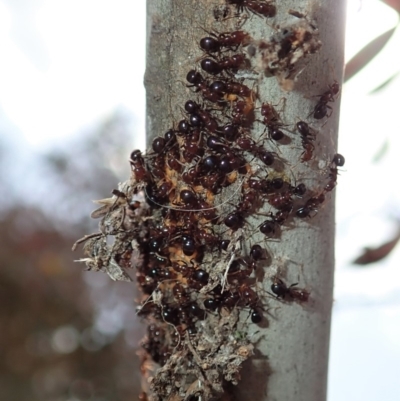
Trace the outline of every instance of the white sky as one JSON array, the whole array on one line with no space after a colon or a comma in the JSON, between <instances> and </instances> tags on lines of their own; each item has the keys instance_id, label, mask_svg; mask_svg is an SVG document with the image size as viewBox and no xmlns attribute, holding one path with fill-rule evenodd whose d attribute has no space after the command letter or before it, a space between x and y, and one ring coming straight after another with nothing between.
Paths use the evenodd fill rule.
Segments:
<instances>
[{"instance_id":1,"label":"white sky","mask_svg":"<svg viewBox=\"0 0 400 401\"><path fill-rule=\"evenodd\" d=\"M2 59L0 66L0 110L23 135L30 145L39 148L77 134L85 127L99 121L119 107L126 109L134 116L144 135L144 90L143 85L145 45L145 2L126 0L7 0L0 1L0 52ZM143 146L144 139L137 146Z\"/></svg>"},{"instance_id":2,"label":"white sky","mask_svg":"<svg viewBox=\"0 0 400 401\"><path fill-rule=\"evenodd\" d=\"M400 218L400 186L396 175L399 170L400 134L399 106L400 78L380 94L368 96L368 92L400 69L400 32L391 41L376 59L346 85L343 95L339 152L347 158L339 181L337 209L338 232L337 243L337 266L329 383L329 401L361 400L365 401L400 400L400 380L398 376L400 357L400 252L397 248L390 257L377 267L358 269L349 264L365 245L380 245L395 229L391 217ZM145 64L145 0L0 0L0 129L21 155L61 145L63 141L102 121L119 107L129 112L135 120L135 147L144 147L145 92L142 84ZM347 58L351 57L365 44L397 23L397 15L378 0L349 0L347 35ZM386 142L390 144L389 150L381 162L372 164L373 157Z\"/></svg>"}]
</instances>

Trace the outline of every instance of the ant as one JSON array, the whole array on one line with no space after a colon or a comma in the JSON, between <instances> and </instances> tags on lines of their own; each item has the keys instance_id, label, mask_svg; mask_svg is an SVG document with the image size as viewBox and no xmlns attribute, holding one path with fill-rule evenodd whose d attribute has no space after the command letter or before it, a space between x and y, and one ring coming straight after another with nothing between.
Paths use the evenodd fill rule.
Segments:
<instances>
[{"instance_id":1,"label":"ant","mask_svg":"<svg viewBox=\"0 0 400 401\"><path fill-rule=\"evenodd\" d=\"M263 103L261 107L261 115L264 117L263 122L266 126L268 130L268 133L271 139L278 141L284 138L284 134L280 129L282 126L279 115L273 106L269 103Z\"/></svg>"},{"instance_id":2,"label":"ant","mask_svg":"<svg viewBox=\"0 0 400 401\"><path fill-rule=\"evenodd\" d=\"M203 303L204 306L207 310L214 311L218 308L220 304L220 300L216 298L207 298Z\"/></svg>"},{"instance_id":3,"label":"ant","mask_svg":"<svg viewBox=\"0 0 400 401\"><path fill-rule=\"evenodd\" d=\"M183 169L183 166L182 162L179 161L179 154L171 152L167 155L167 158L166 163L169 168L179 173L181 173Z\"/></svg>"},{"instance_id":4,"label":"ant","mask_svg":"<svg viewBox=\"0 0 400 401\"><path fill-rule=\"evenodd\" d=\"M155 193L155 197L161 201L166 200L170 193L174 191L174 189L172 183L166 181L160 185Z\"/></svg>"},{"instance_id":5,"label":"ant","mask_svg":"<svg viewBox=\"0 0 400 401\"><path fill-rule=\"evenodd\" d=\"M153 151L158 155L156 156L161 156L165 154L167 150L177 143L176 138L176 133L174 130L170 129L164 135L164 137L159 136L154 139L152 143L152 147Z\"/></svg>"},{"instance_id":6,"label":"ant","mask_svg":"<svg viewBox=\"0 0 400 401\"><path fill-rule=\"evenodd\" d=\"M166 141L164 137L157 137L153 140L152 145L153 151L158 154L164 151L166 143Z\"/></svg>"},{"instance_id":7,"label":"ant","mask_svg":"<svg viewBox=\"0 0 400 401\"><path fill-rule=\"evenodd\" d=\"M244 115L251 115L254 109L254 100L255 96L253 92L250 88L243 84L230 80L226 80L225 82L221 81L215 81L211 83L208 89L214 97L218 97L219 99L223 99L230 102L236 101L238 96L244 99L244 103L238 106L238 111L235 113L240 113ZM237 122L234 123L238 126Z\"/></svg>"},{"instance_id":8,"label":"ant","mask_svg":"<svg viewBox=\"0 0 400 401\"><path fill-rule=\"evenodd\" d=\"M280 226L284 224L292 211L293 207L293 203L289 202L279 209L275 214L271 213L270 212L270 217L272 221L276 224Z\"/></svg>"},{"instance_id":9,"label":"ant","mask_svg":"<svg viewBox=\"0 0 400 401\"><path fill-rule=\"evenodd\" d=\"M289 287L279 278L275 278L271 286L271 290L276 296L276 298L280 298L285 299L286 296L289 296L293 300L300 302L304 302L308 301L309 297L309 292L303 289L296 287L298 283L291 284Z\"/></svg>"},{"instance_id":10,"label":"ant","mask_svg":"<svg viewBox=\"0 0 400 401\"><path fill-rule=\"evenodd\" d=\"M244 279L248 278L251 274L257 267L257 262L262 259L265 259L265 250L259 245L253 245L250 250L250 256L245 258L240 258L233 261L229 269L228 276L234 275L236 279ZM240 269L240 265L244 265L246 269Z\"/></svg>"},{"instance_id":11,"label":"ant","mask_svg":"<svg viewBox=\"0 0 400 401\"><path fill-rule=\"evenodd\" d=\"M183 143L182 150L183 150L182 155L186 162L190 162L196 158L201 158L204 154L204 150L202 144L202 138L200 129L194 129L191 134L186 136Z\"/></svg>"},{"instance_id":12,"label":"ant","mask_svg":"<svg viewBox=\"0 0 400 401\"><path fill-rule=\"evenodd\" d=\"M220 33L218 35L211 33L211 37L205 37L200 40L200 46L202 50L209 54L218 52L224 47L230 50L235 51L239 45L247 45L250 41L250 36L247 32L239 31Z\"/></svg>"},{"instance_id":13,"label":"ant","mask_svg":"<svg viewBox=\"0 0 400 401\"><path fill-rule=\"evenodd\" d=\"M199 287L199 286L202 287L208 284L209 276L209 274L204 270L200 269L196 269L192 274L189 280L188 281L188 285L193 288L195 289Z\"/></svg>"},{"instance_id":14,"label":"ant","mask_svg":"<svg viewBox=\"0 0 400 401\"><path fill-rule=\"evenodd\" d=\"M260 323L262 321L263 317L263 315L259 308L255 309L252 309L251 312L251 321L256 324Z\"/></svg>"},{"instance_id":15,"label":"ant","mask_svg":"<svg viewBox=\"0 0 400 401\"><path fill-rule=\"evenodd\" d=\"M189 169L185 171L184 171L181 177L183 182L190 185L195 186L199 184L199 179L198 175L199 173L199 169L195 167L193 167Z\"/></svg>"},{"instance_id":16,"label":"ant","mask_svg":"<svg viewBox=\"0 0 400 401\"><path fill-rule=\"evenodd\" d=\"M329 192L333 190L335 187L337 183L338 167L340 167L344 166L345 162L345 158L340 154L335 154L332 160L330 170L329 177L329 181L326 185L324 189L325 192Z\"/></svg>"},{"instance_id":17,"label":"ant","mask_svg":"<svg viewBox=\"0 0 400 401\"><path fill-rule=\"evenodd\" d=\"M249 214L257 208L258 204L258 193L256 190L249 188L248 190L243 193L240 201L237 207L237 210L239 213L248 215Z\"/></svg>"},{"instance_id":18,"label":"ant","mask_svg":"<svg viewBox=\"0 0 400 401\"><path fill-rule=\"evenodd\" d=\"M233 124L238 125L244 127L250 127L255 120L254 111L254 105L253 101L247 101L239 100L241 101L236 101L233 107L232 112L232 120Z\"/></svg>"},{"instance_id":19,"label":"ant","mask_svg":"<svg viewBox=\"0 0 400 401\"><path fill-rule=\"evenodd\" d=\"M325 196L322 192L320 195L308 199L304 206L300 208L296 211L296 216L300 218L312 217L311 216L311 212L313 212L317 213L320 205L322 205L325 200Z\"/></svg>"},{"instance_id":20,"label":"ant","mask_svg":"<svg viewBox=\"0 0 400 401\"><path fill-rule=\"evenodd\" d=\"M136 280L144 294L149 295L151 295L156 289L158 285L156 281L152 278L140 272L136 272Z\"/></svg>"},{"instance_id":21,"label":"ant","mask_svg":"<svg viewBox=\"0 0 400 401\"><path fill-rule=\"evenodd\" d=\"M188 265L186 262L182 261L180 261L181 263L176 262L172 262L172 267L175 272L179 273L185 278L189 278L194 272L195 271L193 267Z\"/></svg>"},{"instance_id":22,"label":"ant","mask_svg":"<svg viewBox=\"0 0 400 401\"><path fill-rule=\"evenodd\" d=\"M264 221L259 227L260 232L266 236L267 237L272 237L276 235L279 224L274 218L270 218L270 219Z\"/></svg>"},{"instance_id":23,"label":"ant","mask_svg":"<svg viewBox=\"0 0 400 401\"><path fill-rule=\"evenodd\" d=\"M311 160L313 156L313 152L315 148L313 144L312 145L312 141L314 141L316 136L315 132L311 129L307 123L303 121L300 121L296 123L297 130L298 130L301 136L302 140L302 146L304 150L302 154L301 161L304 162L309 161Z\"/></svg>"},{"instance_id":24,"label":"ant","mask_svg":"<svg viewBox=\"0 0 400 401\"><path fill-rule=\"evenodd\" d=\"M192 126L198 126L203 125L209 131L214 133L219 129L218 124L215 119L211 117L210 113L206 110L202 109L200 105L195 102L189 99L185 104L184 108L186 112L190 114L189 121Z\"/></svg>"},{"instance_id":25,"label":"ant","mask_svg":"<svg viewBox=\"0 0 400 401\"><path fill-rule=\"evenodd\" d=\"M253 96L253 92L250 88L243 84L238 82L232 81L227 81L225 85L226 93L231 94L233 94L239 96L243 98L252 98ZM210 90L213 90L212 86L211 88L210 86Z\"/></svg>"},{"instance_id":26,"label":"ant","mask_svg":"<svg viewBox=\"0 0 400 401\"><path fill-rule=\"evenodd\" d=\"M253 154L254 156L259 158L262 162L268 166L272 165L275 160L274 154L268 151L261 146L259 146L251 139L245 136L241 136L236 140L236 144L243 150L247 151Z\"/></svg>"},{"instance_id":27,"label":"ant","mask_svg":"<svg viewBox=\"0 0 400 401\"><path fill-rule=\"evenodd\" d=\"M188 85L188 87L195 87L197 92L201 92L203 98L213 103L217 103L224 102L222 99L225 93L225 89L226 89L225 85L222 81L216 81L210 85L215 87L213 91L209 86L209 82L198 72L194 70L190 70L187 75L186 80L192 85ZM213 85L217 82L219 85Z\"/></svg>"},{"instance_id":28,"label":"ant","mask_svg":"<svg viewBox=\"0 0 400 401\"><path fill-rule=\"evenodd\" d=\"M131 153L129 163L130 161L132 171L134 174L137 181L145 181L149 178L149 174L147 170L140 150L135 150Z\"/></svg>"},{"instance_id":29,"label":"ant","mask_svg":"<svg viewBox=\"0 0 400 401\"><path fill-rule=\"evenodd\" d=\"M200 213L203 218L208 221L212 221L217 219L217 216L215 208L210 205L209 203L204 200L199 200L198 204L199 210ZM206 234L204 234L204 238L207 243L211 239L209 238L206 239Z\"/></svg>"},{"instance_id":30,"label":"ant","mask_svg":"<svg viewBox=\"0 0 400 401\"><path fill-rule=\"evenodd\" d=\"M242 284L238 289L238 294L241 300L245 306L249 306L250 308L251 321L256 324L260 323L263 319L263 315L259 307L259 298L255 291L247 284Z\"/></svg>"},{"instance_id":31,"label":"ant","mask_svg":"<svg viewBox=\"0 0 400 401\"><path fill-rule=\"evenodd\" d=\"M240 228L241 228L244 222L244 218L241 211L238 210L227 215L224 220L224 223L226 226L234 231L236 231Z\"/></svg>"},{"instance_id":32,"label":"ant","mask_svg":"<svg viewBox=\"0 0 400 401\"><path fill-rule=\"evenodd\" d=\"M239 288L238 289L238 293L241 299L245 306L255 307L258 303L259 302L259 298L255 291L247 284L241 284Z\"/></svg>"},{"instance_id":33,"label":"ant","mask_svg":"<svg viewBox=\"0 0 400 401\"><path fill-rule=\"evenodd\" d=\"M226 0L228 4L232 4L236 5L237 11L242 12L245 8L252 12L256 14L261 15L267 18L274 17L276 14L276 9L275 5L271 4L270 2L266 2L257 0Z\"/></svg>"},{"instance_id":34,"label":"ant","mask_svg":"<svg viewBox=\"0 0 400 401\"><path fill-rule=\"evenodd\" d=\"M276 191L282 188L284 183L282 179L280 178L275 178L271 180L269 179L261 179L259 180L252 178L248 180L248 186L253 189L260 191L264 194L269 194L276 193Z\"/></svg>"},{"instance_id":35,"label":"ant","mask_svg":"<svg viewBox=\"0 0 400 401\"><path fill-rule=\"evenodd\" d=\"M335 97L339 94L340 86L336 80L333 84L328 86L328 90L321 95L319 95L319 100L312 113L315 119L323 119L326 115L329 118L332 112L332 107L327 104L330 102L335 102ZM330 112L328 116L328 108Z\"/></svg>"},{"instance_id":36,"label":"ant","mask_svg":"<svg viewBox=\"0 0 400 401\"><path fill-rule=\"evenodd\" d=\"M219 247L221 246L221 242L220 238L216 236L212 233L204 229L200 229L197 233L197 237L200 243L205 243L203 244L209 246L214 247ZM210 210L214 213L214 218L218 217L215 214L214 210Z\"/></svg>"},{"instance_id":37,"label":"ant","mask_svg":"<svg viewBox=\"0 0 400 401\"><path fill-rule=\"evenodd\" d=\"M250 256L251 260L256 262L260 260L265 259L265 254L266 252L260 245L256 244L254 246L253 244L250 250Z\"/></svg>"},{"instance_id":38,"label":"ant","mask_svg":"<svg viewBox=\"0 0 400 401\"><path fill-rule=\"evenodd\" d=\"M214 194L216 194L220 192L222 187L226 184L225 175L221 175L219 172L215 172L208 175L204 176L200 178L200 183L204 188L209 190Z\"/></svg>"},{"instance_id":39,"label":"ant","mask_svg":"<svg viewBox=\"0 0 400 401\"><path fill-rule=\"evenodd\" d=\"M247 263L243 258L241 258L233 261L230 266L227 275L227 279L230 284L238 285L240 282L248 278L254 270L252 264ZM240 265L244 265L246 269L241 269Z\"/></svg>"},{"instance_id":40,"label":"ant","mask_svg":"<svg viewBox=\"0 0 400 401\"><path fill-rule=\"evenodd\" d=\"M198 205L198 199L195 193L192 191L188 189L184 189L180 191L180 198L184 206L191 208L196 208Z\"/></svg>"},{"instance_id":41,"label":"ant","mask_svg":"<svg viewBox=\"0 0 400 401\"><path fill-rule=\"evenodd\" d=\"M299 198L303 198L301 197L307 192L307 188L305 184L303 183L301 183L295 186L290 185L289 187L293 194L294 195Z\"/></svg>"},{"instance_id":42,"label":"ant","mask_svg":"<svg viewBox=\"0 0 400 401\"><path fill-rule=\"evenodd\" d=\"M227 141L232 142L236 140L239 137L240 133L240 125L231 122L227 124L220 128L219 132L223 138L225 138Z\"/></svg>"},{"instance_id":43,"label":"ant","mask_svg":"<svg viewBox=\"0 0 400 401\"><path fill-rule=\"evenodd\" d=\"M161 180L165 179L166 174L165 169L165 155L161 153L159 154L158 154L153 158L151 166L151 174L152 176Z\"/></svg>"},{"instance_id":44,"label":"ant","mask_svg":"<svg viewBox=\"0 0 400 401\"><path fill-rule=\"evenodd\" d=\"M227 72L231 69L234 72L246 65L246 57L242 54L235 54L229 57L224 57L220 60L213 60L209 58L203 59L200 64L202 69L209 74L214 75L220 74L223 70Z\"/></svg>"},{"instance_id":45,"label":"ant","mask_svg":"<svg viewBox=\"0 0 400 401\"><path fill-rule=\"evenodd\" d=\"M283 192L277 193L269 196L268 199L268 203L272 206L279 210L288 208L288 206L292 206L293 202L292 197L292 191L288 190Z\"/></svg>"}]
</instances>

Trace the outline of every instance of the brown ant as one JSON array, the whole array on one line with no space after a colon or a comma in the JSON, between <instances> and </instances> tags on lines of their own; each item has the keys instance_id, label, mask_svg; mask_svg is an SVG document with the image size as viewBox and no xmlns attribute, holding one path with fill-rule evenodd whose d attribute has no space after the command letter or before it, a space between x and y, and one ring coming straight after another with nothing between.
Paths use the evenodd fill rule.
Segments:
<instances>
[{"instance_id":1,"label":"brown ant","mask_svg":"<svg viewBox=\"0 0 400 401\"><path fill-rule=\"evenodd\" d=\"M258 180L253 178L248 180L248 184L250 188L255 189L262 192L264 194L270 194L275 193L280 189L283 187L283 181L281 178L267 179L262 179Z\"/></svg>"},{"instance_id":2,"label":"brown ant","mask_svg":"<svg viewBox=\"0 0 400 401\"><path fill-rule=\"evenodd\" d=\"M238 293L245 306L255 307L258 303L259 302L259 298L255 291L247 284L243 284L242 283L238 289Z\"/></svg>"},{"instance_id":3,"label":"brown ant","mask_svg":"<svg viewBox=\"0 0 400 401\"><path fill-rule=\"evenodd\" d=\"M215 60L208 58L203 59L200 64L202 69L209 74L214 75L220 74L223 71L229 72L231 70L235 72L246 65L246 57L242 54L234 54L233 56L225 57L219 60Z\"/></svg>"},{"instance_id":4,"label":"brown ant","mask_svg":"<svg viewBox=\"0 0 400 401\"><path fill-rule=\"evenodd\" d=\"M267 220L260 224L259 228L260 232L266 236L267 237L273 237L277 235L277 231L279 226L279 223L272 218L271 218Z\"/></svg>"},{"instance_id":5,"label":"brown ant","mask_svg":"<svg viewBox=\"0 0 400 401\"><path fill-rule=\"evenodd\" d=\"M295 186L290 185L289 187L290 189L293 194L294 195L299 198L302 198L305 193L307 192L307 188L305 184L303 183L301 183Z\"/></svg>"},{"instance_id":6,"label":"brown ant","mask_svg":"<svg viewBox=\"0 0 400 401\"><path fill-rule=\"evenodd\" d=\"M227 275L227 279L230 284L232 284L236 285L249 277L253 271L253 267L251 263L247 263L244 259L240 258L233 261L230 266ZM243 265L246 267L243 269L241 269L241 265Z\"/></svg>"},{"instance_id":7,"label":"brown ant","mask_svg":"<svg viewBox=\"0 0 400 401\"><path fill-rule=\"evenodd\" d=\"M292 191L288 190L288 191L281 192L273 195L268 196L268 202L269 204L277 209L286 209L288 206L292 206L293 202L292 197Z\"/></svg>"},{"instance_id":8,"label":"brown ant","mask_svg":"<svg viewBox=\"0 0 400 401\"><path fill-rule=\"evenodd\" d=\"M314 150L315 148L313 144L312 145L312 141L314 141L316 136L315 132L311 129L307 123L303 121L298 121L296 124L297 129L299 132L301 136L302 140L302 146L304 150L302 154L301 161L304 162L310 161L312 159Z\"/></svg>"},{"instance_id":9,"label":"brown ant","mask_svg":"<svg viewBox=\"0 0 400 401\"><path fill-rule=\"evenodd\" d=\"M179 155L175 154L176 153L169 152L167 156L167 158L166 163L169 168L179 173L181 173L183 169L183 165L181 161L179 159Z\"/></svg>"},{"instance_id":10,"label":"brown ant","mask_svg":"<svg viewBox=\"0 0 400 401\"><path fill-rule=\"evenodd\" d=\"M193 274L194 270L194 268L186 263L182 261L180 263L176 262L174 262L172 263L172 267L176 272L180 273L183 277L188 278Z\"/></svg>"},{"instance_id":11,"label":"brown ant","mask_svg":"<svg viewBox=\"0 0 400 401\"><path fill-rule=\"evenodd\" d=\"M279 116L272 104L268 103L263 103L261 107L261 115L264 117L263 122L266 126L268 130L269 137L274 140L278 141L284 138L284 134L280 129L283 125L280 120Z\"/></svg>"},{"instance_id":12,"label":"brown ant","mask_svg":"<svg viewBox=\"0 0 400 401\"><path fill-rule=\"evenodd\" d=\"M192 85L188 85L188 87L195 87L197 92L201 92L203 98L213 103L219 103L224 102L223 98L226 89L225 84L221 81L217 81L219 85L214 85L215 83L210 84L215 86L213 91L209 86L209 83L200 73L195 70L190 70L187 75L186 80Z\"/></svg>"},{"instance_id":13,"label":"brown ant","mask_svg":"<svg viewBox=\"0 0 400 401\"><path fill-rule=\"evenodd\" d=\"M296 287L298 283L291 284L289 287L279 278L275 278L271 286L271 291L275 294L276 298L280 298L285 299L286 296L289 296L293 300L300 302L304 302L308 301L309 297L309 292L303 289Z\"/></svg>"},{"instance_id":14,"label":"brown ant","mask_svg":"<svg viewBox=\"0 0 400 401\"><path fill-rule=\"evenodd\" d=\"M224 219L224 223L226 226L234 231L236 231L243 226L244 221L244 217L240 211L236 211L227 215Z\"/></svg>"},{"instance_id":15,"label":"brown ant","mask_svg":"<svg viewBox=\"0 0 400 401\"><path fill-rule=\"evenodd\" d=\"M164 182L158 187L156 192L155 193L156 197L161 200L163 200L167 198L170 193L174 190L173 186L171 182Z\"/></svg>"},{"instance_id":16,"label":"brown ant","mask_svg":"<svg viewBox=\"0 0 400 401\"><path fill-rule=\"evenodd\" d=\"M201 158L204 154L204 149L202 145L203 140L202 139L201 131L198 129L194 129L190 134L185 137L182 148L182 154L183 158L186 162L190 162L196 158Z\"/></svg>"},{"instance_id":17,"label":"brown ant","mask_svg":"<svg viewBox=\"0 0 400 401\"><path fill-rule=\"evenodd\" d=\"M325 116L330 117L332 111L332 107L327 104L330 102L334 102L336 97L340 91L340 87L337 81L334 81L334 83L328 86L328 90L321 95L319 95L319 100L312 113L315 119L321 119L325 117ZM328 116L328 109L331 112Z\"/></svg>"},{"instance_id":18,"label":"brown ant","mask_svg":"<svg viewBox=\"0 0 400 401\"><path fill-rule=\"evenodd\" d=\"M225 93L229 94L233 94L239 96L243 98L252 98L253 96L253 92L250 88L243 84L238 82L232 81L227 81L225 85ZM210 90L213 90L213 87L211 85Z\"/></svg>"},{"instance_id":19,"label":"brown ant","mask_svg":"<svg viewBox=\"0 0 400 401\"><path fill-rule=\"evenodd\" d=\"M200 40L200 46L202 50L209 54L212 53L220 52L222 48L226 48L235 51L239 45L247 45L250 41L250 35L246 32L238 30L240 31L227 32L216 34L210 32L211 37L205 37Z\"/></svg>"},{"instance_id":20,"label":"brown ant","mask_svg":"<svg viewBox=\"0 0 400 401\"><path fill-rule=\"evenodd\" d=\"M135 150L131 153L129 163L130 161L132 171L134 174L137 181L144 181L148 180L149 176L149 174L146 168L142 154L140 150Z\"/></svg>"},{"instance_id":21,"label":"brown ant","mask_svg":"<svg viewBox=\"0 0 400 401\"><path fill-rule=\"evenodd\" d=\"M261 15L268 18L276 16L276 6L271 3L266 1L254 0L226 0L228 4L236 5L237 11L241 12L245 9L256 14Z\"/></svg>"},{"instance_id":22,"label":"brown ant","mask_svg":"<svg viewBox=\"0 0 400 401\"><path fill-rule=\"evenodd\" d=\"M333 190L335 187L337 183L338 167L342 167L345 163L345 158L340 154L335 154L332 160L330 170L329 176L329 180L324 189L325 192L329 192Z\"/></svg>"},{"instance_id":23,"label":"brown ant","mask_svg":"<svg viewBox=\"0 0 400 401\"><path fill-rule=\"evenodd\" d=\"M251 213L257 207L258 203L258 193L256 190L249 188L248 190L244 192L239 203L237 207L237 211L242 214L246 214L247 215Z\"/></svg>"},{"instance_id":24,"label":"brown ant","mask_svg":"<svg viewBox=\"0 0 400 401\"><path fill-rule=\"evenodd\" d=\"M325 200L325 195L322 193L317 196L312 197L308 199L304 206L300 208L296 211L296 216L300 218L312 217L311 214L313 212L317 213L320 206L321 205L322 205Z\"/></svg>"},{"instance_id":25,"label":"brown ant","mask_svg":"<svg viewBox=\"0 0 400 401\"><path fill-rule=\"evenodd\" d=\"M216 132L219 128L216 119L212 118L210 113L206 110L202 109L200 105L195 102L189 99L185 104L184 108L186 112L190 114L189 121L192 126L199 126L203 125L205 129L211 132Z\"/></svg>"},{"instance_id":26,"label":"brown ant","mask_svg":"<svg viewBox=\"0 0 400 401\"><path fill-rule=\"evenodd\" d=\"M241 101L236 101L232 109L232 123L239 126L246 127L250 127L255 120L254 111L254 105L253 101L249 102L250 101L239 100Z\"/></svg>"},{"instance_id":27,"label":"brown ant","mask_svg":"<svg viewBox=\"0 0 400 401\"><path fill-rule=\"evenodd\" d=\"M245 136L241 136L236 140L236 144L243 150L249 151L251 153L256 157L260 159L262 162L268 166L272 165L274 163L275 159L274 153L268 151L262 146L257 145L252 139Z\"/></svg>"},{"instance_id":28,"label":"brown ant","mask_svg":"<svg viewBox=\"0 0 400 401\"><path fill-rule=\"evenodd\" d=\"M265 259L266 253L266 252L260 245L256 244L254 246L253 244L250 250L250 259L255 263L260 260ZM257 265L254 265L254 269L256 266Z\"/></svg>"}]
</instances>

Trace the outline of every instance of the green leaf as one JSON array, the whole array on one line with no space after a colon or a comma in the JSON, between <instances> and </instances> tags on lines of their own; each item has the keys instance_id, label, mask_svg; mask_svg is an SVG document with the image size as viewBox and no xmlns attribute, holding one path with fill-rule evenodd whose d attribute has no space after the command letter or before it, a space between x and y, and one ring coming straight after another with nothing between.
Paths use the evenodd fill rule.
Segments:
<instances>
[{"instance_id":1,"label":"green leaf","mask_svg":"<svg viewBox=\"0 0 400 401\"><path fill-rule=\"evenodd\" d=\"M344 81L346 82L363 68L379 53L389 40L392 36L397 27L394 27L376 38L368 44L362 49L346 64L345 68Z\"/></svg>"}]
</instances>

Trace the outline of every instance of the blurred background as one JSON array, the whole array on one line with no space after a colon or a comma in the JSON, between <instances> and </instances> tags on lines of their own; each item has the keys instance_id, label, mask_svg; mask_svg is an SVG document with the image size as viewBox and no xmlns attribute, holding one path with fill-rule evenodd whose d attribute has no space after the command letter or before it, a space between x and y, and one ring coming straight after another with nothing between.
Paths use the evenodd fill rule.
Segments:
<instances>
[{"instance_id":1,"label":"blurred background","mask_svg":"<svg viewBox=\"0 0 400 401\"><path fill-rule=\"evenodd\" d=\"M132 284L112 282L106 275L83 271L82 266L72 262L81 255L71 253L71 246L76 239L96 230L97 222L87 217L95 207L89 200L107 197L112 189L129 175L128 155L133 148L145 149L144 125L145 107L143 80L145 64L145 1L115 0L0 0L0 185L2 196L0 203L0 324L0 400L37 401L114 401L136 399L140 386L139 365L135 350L143 332L135 315L135 294ZM346 158L337 189L337 263L333 317L329 383L329 401L358 400L371 401L398 400L400 389L397 372L400 359L400 248L396 246L400 236L400 187L397 176L400 154L400 123L398 110L400 87L400 33L397 29L400 0L349 0L346 49L348 64L342 98L339 150Z\"/></svg>"}]
</instances>

